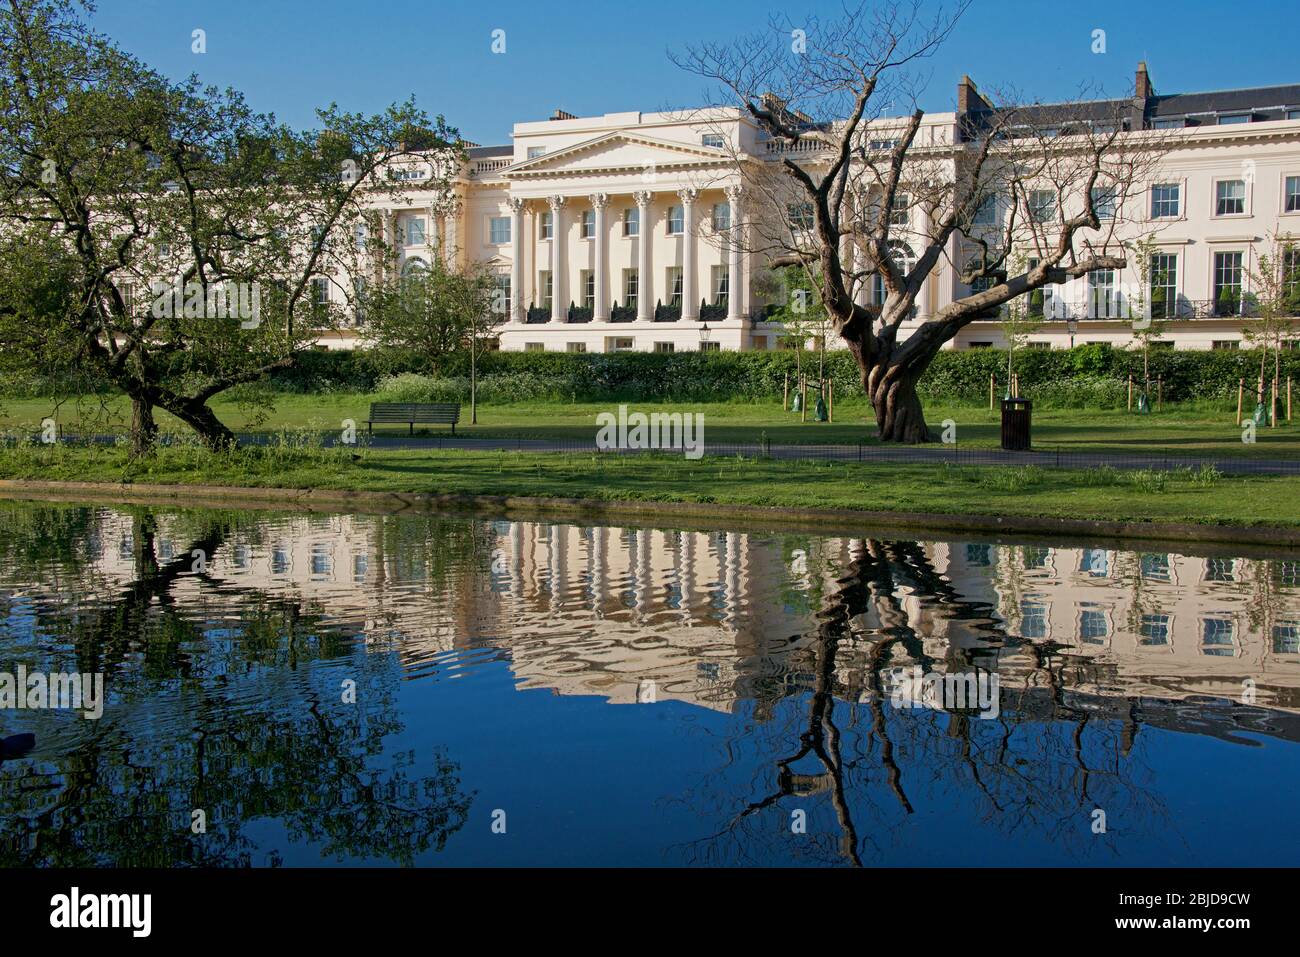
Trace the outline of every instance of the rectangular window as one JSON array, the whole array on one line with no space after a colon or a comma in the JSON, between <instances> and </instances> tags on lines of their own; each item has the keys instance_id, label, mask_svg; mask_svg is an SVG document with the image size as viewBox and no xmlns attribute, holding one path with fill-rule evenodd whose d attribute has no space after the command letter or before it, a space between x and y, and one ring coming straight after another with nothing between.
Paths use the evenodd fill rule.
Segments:
<instances>
[{"instance_id":1,"label":"rectangular window","mask_svg":"<svg viewBox=\"0 0 1300 957\"><path fill-rule=\"evenodd\" d=\"M683 272L681 267L668 267L666 271L666 286L669 291L669 305L678 307L682 305L683 285Z\"/></svg>"},{"instance_id":2,"label":"rectangular window","mask_svg":"<svg viewBox=\"0 0 1300 957\"><path fill-rule=\"evenodd\" d=\"M545 155L547 149L543 146L530 146L527 150L527 158L531 160L539 157Z\"/></svg>"},{"instance_id":3,"label":"rectangular window","mask_svg":"<svg viewBox=\"0 0 1300 957\"><path fill-rule=\"evenodd\" d=\"M364 325L365 319L366 281L363 277L358 277L353 280L353 293L354 315L355 325L359 327Z\"/></svg>"},{"instance_id":4,"label":"rectangular window","mask_svg":"<svg viewBox=\"0 0 1300 957\"><path fill-rule=\"evenodd\" d=\"M565 350L570 353L583 353L587 352L586 342L568 342Z\"/></svg>"},{"instance_id":5,"label":"rectangular window","mask_svg":"<svg viewBox=\"0 0 1300 957\"><path fill-rule=\"evenodd\" d=\"M542 212L539 224L539 238L543 240L551 240L553 233L553 217L552 212Z\"/></svg>"},{"instance_id":6,"label":"rectangular window","mask_svg":"<svg viewBox=\"0 0 1300 957\"><path fill-rule=\"evenodd\" d=\"M1234 114L1222 115L1218 117L1218 125L1230 125L1243 124L1251 122L1252 116L1248 113L1243 113L1239 114Z\"/></svg>"},{"instance_id":7,"label":"rectangular window","mask_svg":"<svg viewBox=\"0 0 1300 957\"><path fill-rule=\"evenodd\" d=\"M1231 657L1234 652L1233 621L1227 618L1204 618L1202 622L1202 655Z\"/></svg>"},{"instance_id":8,"label":"rectangular window","mask_svg":"<svg viewBox=\"0 0 1300 957\"><path fill-rule=\"evenodd\" d=\"M637 269L629 269L624 271L624 307L633 309L637 308L639 288L639 277Z\"/></svg>"},{"instance_id":9,"label":"rectangular window","mask_svg":"<svg viewBox=\"0 0 1300 957\"><path fill-rule=\"evenodd\" d=\"M1049 635L1048 612L1047 606L1042 602L1021 601L1021 637L1028 639L1045 639Z\"/></svg>"},{"instance_id":10,"label":"rectangular window","mask_svg":"<svg viewBox=\"0 0 1300 957\"><path fill-rule=\"evenodd\" d=\"M722 134L710 133L705 133L701 138L702 145L710 148L723 149L726 145L726 139Z\"/></svg>"},{"instance_id":11,"label":"rectangular window","mask_svg":"<svg viewBox=\"0 0 1300 957\"><path fill-rule=\"evenodd\" d=\"M489 221L489 243L496 245L511 243L511 219L507 216L503 217L492 217Z\"/></svg>"},{"instance_id":12,"label":"rectangular window","mask_svg":"<svg viewBox=\"0 0 1300 957\"><path fill-rule=\"evenodd\" d=\"M1279 622L1273 626L1272 636L1273 654L1295 654L1300 653L1300 621L1288 619Z\"/></svg>"},{"instance_id":13,"label":"rectangular window","mask_svg":"<svg viewBox=\"0 0 1300 957\"><path fill-rule=\"evenodd\" d=\"M997 221L997 196L989 195L984 198L977 208L972 219L973 225L995 225Z\"/></svg>"},{"instance_id":14,"label":"rectangular window","mask_svg":"<svg viewBox=\"0 0 1300 957\"><path fill-rule=\"evenodd\" d=\"M654 352L659 353L672 353L675 351L673 342L654 342Z\"/></svg>"},{"instance_id":15,"label":"rectangular window","mask_svg":"<svg viewBox=\"0 0 1300 957\"><path fill-rule=\"evenodd\" d=\"M712 301L714 305L727 305L729 293L729 266L713 266L712 271L712 290L713 294Z\"/></svg>"},{"instance_id":16,"label":"rectangular window","mask_svg":"<svg viewBox=\"0 0 1300 957\"><path fill-rule=\"evenodd\" d=\"M1094 549L1084 549L1081 558L1080 571L1092 577L1108 578L1109 570L1109 553L1104 549Z\"/></svg>"},{"instance_id":17,"label":"rectangular window","mask_svg":"<svg viewBox=\"0 0 1300 957\"><path fill-rule=\"evenodd\" d=\"M1151 218L1177 218L1180 214L1180 197L1181 185L1176 183L1155 184L1151 190Z\"/></svg>"},{"instance_id":18,"label":"rectangular window","mask_svg":"<svg viewBox=\"0 0 1300 957\"><path fill-rule=\"evenodd\" d=\"M729 203L720 203L714 205L712 209L712 225L714 230L718 232L724 231L730 228L730 208Z\"/></svg>"},{"instance_id":19,"label":"rectangular window","mask_svg":"<svg viewBox=\"0 0 1300 957\"><path fill-rule=\"evenodd\" d=\"M1114 270L1094 270L1088 273L1089 318L1116 318L1118 314L1118 298L1116 294Z\"/></svg>"},{"instance_id":20,"label":"rectangular window","mask_svg":"<svg viewBox=\"0 0 1300 957\"><path fill-rule=\"evenodd\" d=\"M699 351L704 352L720 352L720 343L711 341L707 341L705 342L701 342Z\"/></svg>"},{"instance_id":21,"label":"rectangular window","mask_svg":"<svg viewBox=\"0 0 1300 957\"><path fill-rule=\"evenodd\" d=\"M1117 204L1117 195L1115 187L1094 187L1091 191L1091 202L1099 220L1106 221L1115 219Z\"/></svg>"},{"instance_id":22,"label":"rectangular window","mask_svg":"<svg viewBox=\"0 0 1300 957\"><path fill-rule=\"evenodd\" d=\"M1240 215L1245 213L1246 188L1244 180L1236 179L1232 180L1223 180L1216 183L1216 195L1215 216Z\"/></svg>"},{"instance_id":23,"label":"rectangular window","mask_svg":"<svg viewBox=\"0 0 1300 957\"><path fill-rule=\"evenodd\" d=\"M1213 257L1214 314L1221 316L1239 315L1242 300L1243 280L1243 252L1216 252Z\"/></svg>"},{"instance_id":24,"label":"rectangular window","mask_svg":"<svg viewBox=\"0 0 1300 957\"><path fill-rule=\"evenodd\" d=\"M891 205L889 220L891 226L905 227L909 224L911 200L909 194L899 192L894 195Z\"/></svg>"},{"instance_id":25,"label":"rectangular window","mask_svg":"<svg viewBox=\"0 0 1300 957\"><path fill-rule=\"evenodd\" d=\"M1108 634L1109 630L1105 612L1094 608L1085 608L1080 611L1079 636L1081 641L1090 644L1104 644Z\"/></svg>"},{"instance_id":26,"label":"rectangular window","mask_svg":"<svg viewBox=\"0 0 1300 957\"><path fill-rule=\"evenodd\" d=\"M622 221L624 237L635 237L639 235L639 208L628 208L624 210Z\"/></svg>"},{"instance_id":27,"label":"rectangular window","mask_svg":"<svg viewBox=\"0 0 1300 957\"><path fill-rule=\"evenodd\" d=\"M1284 208L1286 212L1300 212L1300 176L1287 176L1285 179L1284 190Z\"/></svg>"},{"instance_id":28,"label":"rectangular window","mask_svg":"<svg viewBox=\"0 0 1300 957\"><path fill-rule=\"evenodd\" d=\"M1171 573L1168 554L1146 553L1140 556L1139 566L1141 578L1147 580L1166 582L1171 582Z\"/></svg>"},{"instance_id":29,"label":"rectangular window","mask_svg":"<svg viewBox=\"0 0 1300 957\"><path fill-rule=\"evenodd\" d=\"M511 300L511 276L509 272L494 274L494 289L492 307L493 312L500 315L505 315L509 313Z\"/></svg>"},{"instance_id":30,"label":"rectangular window","mask_svg":"<svg viewBox=\"0 0 1300 957\"><path fill-rule=\"evenodd\" d=\"M580 273L580 287L582 291L582 306L585 308L594 308L595 304L595 276L593 271L585 270Z\"/></svg>"},{"instance_id":31,"label":"rectangular window","mask_svg":"<svg viewBox=\"0 0 1300 957\"><path fill-rule=\"evenodd\" d=\"M539 280L538 284L542 294L540 306L546 310L552 308L553 290L553 281L552 272L548 270L539 272Z\"/></svg>"},{"instance_id":32,"label":"rectangular window","mask_svg":"<svg viewBox=\"0 0 1300 957\"><path fill-rule=\"evenodd\" d=\"M1033 190L1029 192L1028 205L1029 216L1032 222L1042 224L1050 221L1055 217L1056 193L1052 190Z\"/></svg>"},{"instance_id":33,"label":"rectangular window","mask_svg":"<svg viewBox=\"0 0 1300 957\"><path fill-rule=\"evenodd\" d=\"M407 246L422 246L426 244L426 220L422 217L411 217L406 220L405 237Z\"/></svg>"},{"instance_id":34,"label":"rectangular window","mask_svg":"<svg viewBox=\"0 0 1300 957\"><path fill-rule=\"evenodd\" d=\"M1239 348L1239 340L1212 340L1211 347L1212 351L1221 351L1234 350Z\"/></svg>"},{"instance_id":35,"label":"rectangular window","mask_svg":"<svg viewBox=\"0 0 1300 957\"><path fill-rule=\"evenodd\" d=\"M543 342L526 342L524 348L526 352L541 352L545 351Z\"/></svg>"},{"instance_id":36,"label":"rectangular window","mask_svg":"<svg viewBox=\"0 0 1300 957\"><path fill-rule=\"evenodd\" d=\"M1170 253L1157 253L1151 255L1149 265L1149 292L1152 317L1167 318L1175 314L1177 302L1177 255Z\"/></svg>"},{"instance_id":37,"label":"rectangular window","mask_svg":"<svg viewBox=\"0 0 1300 957\"><path fill-rule=\"evenodd\" d=\"M595 227L595 214L594 210L586 210L581 213L580 235L582 239L594 239L596 230Z\"/></svg>"},{"instance_id":38,"label":"rectangular window","mask_svg":"<svg viewBox=\"0 0 1300 957\"><path fill-rule=\"evenodd\" d=\"M684 212L683 207L679 205L671 206L668 212L667 231L669 235L680 235L684 230Z\"/></svg>"},{"instance_id":39,"label":"rectangular window","mask_svg":"<svg viewBox=\"0 0 1300 957\"><path fill-rule=\"evenodd\" d=\"M616 338L612 340L611 351L618 352L622 352L633 351L634 347L634 340L631 338Z\"/></svg>"},{"instance_id":40,"label":"rectangular window","mask_svg":"<svg viewBox=\"0 0 1300 957\"><path fill-rule=\"evenodd\" d=\"M1153 121L1152 127L1155 129L1171 129L1182 128L1186 125L1184 117L1174 117L1172 118L1159 118Z\"/></svg>"},{"instance_id":41,"label":"rectangular window","mask_svg":"<svg viewBox=\"0 0 1300 957\"><path fill-rule=\"evenodd\" d=\"M368 233L366 224L362 223L356 226L354 232L355 247L359 251L363 251L366 249Z\"/></svg>"},{"instance_id":42,"label":"rectangular window","mask_svg":"<svg viewBox=\"0 0 1300 957\"><path fill-rule=\"evenodd\" d=\"M1146 646L1166 646L1169 641L1169 632L1170 616L1161 614L1145 614L1141 616L1138 632L1139 636L1139 645Z\"/></svg>"},{"instance_id":43,"label":"rectangular window","mask_svg":"<svg viewBox=\"0 0 1300 957\"><path fill-rule=\"evenodd\" d=\"M328 304L330 300L330 282L327 278L321 277L317 277L312 280L313 302L317 305L323 306Z\"/></svg>"},{"instance_id":44,"label":"rectangular window","mask_svg":"<svg viewBox=\"0 0 1300 957\"><path fill-rule=\"evenodd\" d=\"M792 229L803 230L813 229L814 221L813 207L810 203L800 202L789 205L787 211L790 224Z\"/></svg>"}]
</instances>

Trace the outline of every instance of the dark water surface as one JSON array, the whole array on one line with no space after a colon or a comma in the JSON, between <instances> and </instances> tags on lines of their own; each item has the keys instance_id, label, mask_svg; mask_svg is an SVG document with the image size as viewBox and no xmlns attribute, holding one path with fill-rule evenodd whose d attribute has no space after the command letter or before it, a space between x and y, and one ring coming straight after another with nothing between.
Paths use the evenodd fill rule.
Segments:
<instances>
[{"instance_id":1,"label":"dark water surface","mask_svg":"<svg viewBox=\"0 0 1300 957\"><path fill-rule=\"evenodd\" d=\"M1290 865L1300 858L1300 561L1090 548L599 527L426 516L319 515L0 502L0 671L103 673L107 704L97 721L66 710L0 710L0 735L35 734L35 748L0 761L0 861L5 865L475 864ZM993 696L985 705L898 693L909 674L969 675ZM206 816L206 833L191 832L196 809Z\"/></svg>"}]
</instances>

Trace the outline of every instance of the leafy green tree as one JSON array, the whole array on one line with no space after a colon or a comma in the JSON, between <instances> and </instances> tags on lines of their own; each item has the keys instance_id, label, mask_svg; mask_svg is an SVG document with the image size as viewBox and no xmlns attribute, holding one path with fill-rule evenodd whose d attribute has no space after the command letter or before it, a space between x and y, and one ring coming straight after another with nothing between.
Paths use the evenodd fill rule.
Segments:
<instances>
[{"instance_id":1,"label":"leafy green tree","mask_svg":"<svg viewBox=\"0 0 1300 957\"><path fill-rule=\"evenodd\" d=\"M419 188L439 190L457 170L461 147L440 118L432 122L410 102L368 118L331 107L318 112L319 130L296 131L250 109L239 92L202 87L196 78L174 84L92 30L73 0L0 0L0 233L11 246L39 246L49 257L46 278L67 285L66 295L55 300L26 285L32 270L3 270L0 312L10 324L34 317L49 329L22 339L9 362L41 367L43 338L59 341L69 362L127 394L133 403L133 447L143 453L156 439L155 409L162 408L193 429L210 449L229 447L235 437L208 405L216 395L291 365L319 332L341 318L320 291L343 276L363 274L369 268L360 236L370 221L368 200L410 187L385 175L394 162L425 162L430 170Z\"/></svg>"},{"instance_id":2,"label":"leafy green tree","mask_svg":"<svg viewBox=\"0 0 1300 957\"><path fill-rule=\"evenodd\" d=\"M383 352L419 355L428 372L436 372L442 360L451 355L463 352L469 355L471 372L471 421L476 422L478 360L498 326L507 317L509 305L490 265L478 263L452 268L436 257L430 267L413 270L399 280L375 290L366 305L367 322L363 333L369 343Z\"/></svg>"},{"instance_id":3,"label":"leafy green tree","mask_svg":"<svg viewBox=\"0 0 1300 957\"><path fill-rule=\"evenodd\" d=\"M1252 289L1248 296L1255 320L1242 331L1244 339L1260 348L1259 401L1265 403L1265 366L1270 350L1273 357L1275 383L1280 377L1281 353L1297 336L1297 318L1300 313L1300 249L1293 240L1282 238L1274 231L1265 250L1259 254L1256 268L1247 272ZM1270 410L1270 422L1275 425L1277 409Z\"/></svg>"}]
</instances>

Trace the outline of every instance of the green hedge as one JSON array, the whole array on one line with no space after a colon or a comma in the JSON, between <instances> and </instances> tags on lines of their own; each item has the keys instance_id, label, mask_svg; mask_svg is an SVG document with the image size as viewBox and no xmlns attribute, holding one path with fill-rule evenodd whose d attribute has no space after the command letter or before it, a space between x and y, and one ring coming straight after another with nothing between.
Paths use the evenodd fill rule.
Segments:
<instances>
[{"instance_id":1,"label":"green hedge","mask_svg":"<svg viewBox=\"0 0 1300 957\"><path fill-rule=\"evenodd\" d=\"M762 352L577 354L553 352L492 352L481 357L479 371L484 401L575 400L658 400L715 401L764 399L780 395L784 376L796 372L796 354L783 350ZM342 350L308 352L295 368L273 374L268 384L272 389L294 392L382 392L411 401L468 397L469 357L460 354L442 359L434 375L425 376L429 364L413 355ZM1142 377L1142 353L1091 343L1071 350L1020 350L1015 359L1024 394L1052 405L1083 407L1114 407L1126 401L1126 376ZM1239 377L1253 384L1259 369L1259 351L1177 351L1158 348L1151 353L1151 376L1161 376L1166 401L1223 400L1234 397ZM919 383L924 398L969 402L987 401L990 372L1005 379L1006 353L998 349L942 351ZM824 363L839 398L862 394L859 373L848 351L827 352ZM8 381L3 388L9 395L52 395L76 387L66 383ZM1283 373L1300 381L1300 355L1288 353L1283 358ZM817 356L804 353L804 370L816 374Z\"/></svg>"},{"instance_id":2,"label":"green hedge","mask_svg":"<svg viewBox=\"0 0 1300 957\"><path fill-rule=\"evenodd\" d=\"M765 398L780 394L784 376L796 372L796 354L784 351L580 354L553 352L492 352L480 358L479 371L485 401L570 400L656 400L721 401ZM1126 401L1128 375L1142 379L1142 353L1091 343L1071 350L1020 350L1014 363L1025 394L1053 405L1098 407L1117 406ZM382 363L363 352L312 352L298 368L276 376L276 387L300 391L382 391L394 395L449 397L468 394L469 358L460 355L444 359L433 377L408 375L423 368L413 357L387 356ZM1151 377L1161 376L1166 401L1219 400L1234 397L1239 377L1252 384L1259 372L1259 351L1182 351L1154 349L1150 357ZM1006 354L1002 349L941 351L919 383L923 397L973 402L987 400L990 372L998 375L999 390L1005 378ZM862 394L858 369L847 350L827 352L825 366L839 397ZM1300 354L1283 354L1283 373L1300 381ZM817 356L804 354L804 370L816 375Z\"/></svg>"}]
</instances>

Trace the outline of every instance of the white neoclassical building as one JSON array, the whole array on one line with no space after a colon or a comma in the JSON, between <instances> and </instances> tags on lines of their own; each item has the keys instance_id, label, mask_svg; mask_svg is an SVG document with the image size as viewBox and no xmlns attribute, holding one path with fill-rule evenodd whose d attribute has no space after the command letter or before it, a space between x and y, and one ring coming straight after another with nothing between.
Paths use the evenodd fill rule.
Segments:
<instances>
[{"instance_id":1,"label":"white neoclassical building","mask_svg":"<svg viewBox=\"0 0 1300 957\"><path fill-rule=\"evenodd\" d=\"M436 214L448 205L421 188L416 171L402 201L380 211L404 269L438 254L453 263L480 260L497 272L509 311L498 336L500 349L584 352L774 349L782 345L783 327L767 320L752 280L763 264L729 239L731 223L743 223L746 198L740 164L770 164L791 154L734 109L668 113L627 112L580 118L558 110L549 120L515 124L510 146L472 146L455 183L454 214ZM1123 110L1132 129L1161 130L1167 147L1150 182L1115 210L1117 236L1127 242L1153 236L1167 313L1161 339L1180 349L1236 348L1250 317L1222 304L1242 302L1258 259L1274 236L1300 239L1300 85L1157 96L1143 63L1136 76L1136 98L1111 104ZM1103 341L1122 347L1133 340L1121 290L1142 284L1132 256L1128 270L1101 270L1047 290L1055 309L1030 341L1040 348ZM956 112L927 114L916 142L936 155L957 154L969 119L990 108L968 77L960 79ZM970 293L952 266L967 254L958 237L921 292L914 324L923 321L945 303ZM996 316L967 325L948 347L961 349L1003 344L1002 328ZM355 327L322 338L328 348L352 347L360 340ZM801 141L794 150L800 163L817 164L819 143ZM864 284L857 296L865 304L883 293Z\"/></svg>"}]
</instances>

